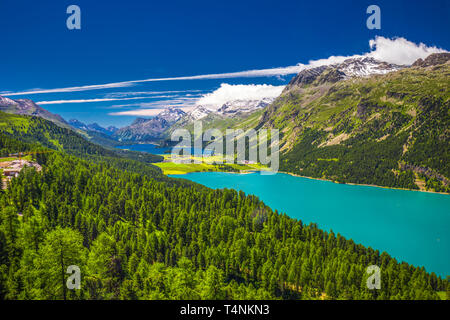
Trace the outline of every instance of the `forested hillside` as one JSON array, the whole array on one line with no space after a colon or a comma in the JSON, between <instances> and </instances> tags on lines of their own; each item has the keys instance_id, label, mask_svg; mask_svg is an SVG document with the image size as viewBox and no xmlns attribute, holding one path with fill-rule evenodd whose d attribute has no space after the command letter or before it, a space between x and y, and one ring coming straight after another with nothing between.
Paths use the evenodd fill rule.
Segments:
<instances>
[{"instance_id":1,"label":"forested hillside","mask_svg":"<svg viewBox=\"0 0 450 320\"><path fill-rule=\"evenodd\" d=\"M273 211L255 197L231 190L214 190L181 180L164 178L145 163L129 160L110 161L111 157L98 155L94 160L69 154L65 151L55 151L39 158L43 170L39 173L32 169L24 169L0 195L0 299L280 299L438 299L437 292L448 290L448 282L421 268L398 262L386 253L380 253L337 235L320 230L314 224L307 226L296 220ZM11 133L1 135L0 151L16 152L35 148L28 143L48 143L37 135L34 141L29 130L15 130L13 139ZM82 279L81 290L65 290L66 270L69 265L77 265L81 268ZM366 267L374 264L381 267L381 290L368 290L366 286ZM36 125L33 130L46 136L48 127ZM0 128L4 132L8 132L11 125ZM123 161L129 164L131 168L122 168Z\"/></svg>"},{"instance_id":2,"label":"forested hillside","mask_svg":"<svg viewBox=\"0 0 450 320\"><path fill-rule=\"evenodd\" d=\"M99 157L104 157L135 160L145 163L150 163L162 161L163 157L146 153L119 149L107 149L97 144L88 141L82 136L69 129L61 127L52 122L39 117L31 116L24 116L0 112L0 134L13 138L18 138L22 141L34 144L38 143L43 147L55 150L64 151L70 154L93 160ZM7 156L8 151L6 148L0 156ZM160 169L153 167L157 172ZM18 150L21 151L29 151L27 150Z\"/></svg>"},{"instance_id":3,"label":"forested hillside","mask_svg":"<svg viewBox=\"0 0 450 320\"><path fill-rule=\"evenodd\" d=\"M382 75L373 75L369 77L342 79L332 77L334 69L330 68L314 74L308 70L294 78L279 98L267 108L260 120L258 127L279 128L282 135L280 170L311 177L323 178L340 182L347 182L413 189L433 190L443 192L450 192L450 85L450 53L430 55L423 64L417 63L412 67Z\"/></svg>"}]
</instances>

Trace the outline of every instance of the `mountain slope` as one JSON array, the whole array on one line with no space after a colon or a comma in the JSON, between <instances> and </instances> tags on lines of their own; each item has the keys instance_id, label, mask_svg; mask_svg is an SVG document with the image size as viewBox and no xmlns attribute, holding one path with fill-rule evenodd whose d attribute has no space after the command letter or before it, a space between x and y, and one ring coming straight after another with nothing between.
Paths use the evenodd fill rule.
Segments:
<instances>
[{"instance_id":1,"label":"mountain slope","mask_svg":"<svg viewBox=\"0 0 450 320\"><path fill-rule=\"evenodd\" d=\"M58 114L54 114L36 104L32 100L26 99L22 99L14 100L0 96L0 111L11 114L35 116L48 120L54 123L59 127L71 130L81 135L86 139L94 143L105 146L112 147L118 144L118 142L109 136L118 129L114 127L103 128L97 124L86 125L78 120L71 119L68 123Z\"/></svg>"},{"instance_id":2,"label":"mountain slope","mask_svg":"<svg viewBox=\"0 0 450 320\"><path fill-rule=\"evenodd\" d=\"M86 125L86 124L76 119L72 119L67 122L72 126L75 131L84 137L89 141L100 145L105 147L112 148L120 144L120 142L113 138L112 135L114 133L118 130L116 127L110 126L107 128L102 127L96 123Z\"/></svg>"},{"instance_id":3,"label":"mountain slope","mask_svg":"<svg viewBox=\"0 0 450 320\"><path fill-rule=\"evenodd\" d=\"M416 189L421 180L430 189L449 192L450 172L450 131L449 105L450 91L450 66L448 54L433 54L425 60L424 67L419 65L382 75L346 78L339 73L340 68L330 67L318 70L308 70L297 75L276 101L266 109L257 127L270 128L279 128L282 135L280 169L296 174L339 181Z\"/></svg>"},{"instance_id":4,"label":"mountain slope","mask_svg":"<svg viewBox=\"0 0 450 320\"><path fill-rule=\"evenodd\" d=\"M0 96L0 111L13 114L24 115L37 116L53 122L61 127L70 129L70 125L60 116L52 113L37 105L32 100L26 99L19 99L15 100Z\"/></svg>"}]
</instances>

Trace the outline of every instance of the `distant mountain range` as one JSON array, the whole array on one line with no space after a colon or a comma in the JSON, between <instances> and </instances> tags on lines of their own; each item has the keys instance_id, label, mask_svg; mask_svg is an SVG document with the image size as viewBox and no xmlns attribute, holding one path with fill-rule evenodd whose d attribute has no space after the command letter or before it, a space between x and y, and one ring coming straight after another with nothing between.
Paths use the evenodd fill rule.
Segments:
<instances>
[{"instance_id":1,"label":"distant mountain range","mask_svg":"<svg viewBox=\"0 0 450 320\"><path fill-rule=\"evenodd\" d=\"M206 121L222 119L226 121L231 118L244 118L255 111L263 109L273 102L274 98L265 98L258 100L232 100L227 102L220 106L206 105L199 105L189 112L185 112L178 108L170 107L166 109L156 116L150 119L137 118L131 125L120 129L111 136L121 142L129 141L144 142L165 139L169 136L171 132L177 128L184 128L193 124L193 122L199 120Z\"/></svg>"},{"instance_id":2,"label":"distant mountain range","mask_svg":"<svg viewBox=\"0 0 450 320\"><path fill-rule=\"evenodd\" d=\"M243 100L245 99L233 100L228 101L221 106L209 105L199 105L185 115L183 122L199 120L204 118L211 114L218 116L227 117L232 117L239 116L245 113L250 113L264 108L274 101L276 98L264 98L256 100Z\"/></svg>"},{"instance_id":3,"label":"distant mountain range","mask_svg":"<svg viewBox=\"0 0 450 320\"><path fill-rule=\"evenodd\" d=\"M120 129L111 136L121 142L130 141L152 141L161 138L165 131L167 130L175 123L187 113L177 108L168 108L151 119L137 118L131 125Z\"/></svg>"},{"instance_id":4,"label":"distant mountain range","mask_svg":"<svg viewBox=\"0 0 450 320\"><path fill-rule=\"evenodd\" d=\"M110 126L106 128L103 127L96 123L88 124L87 125L80 121L75 119L72 119L67 122L73 127L86 131L89 131L101 133L107 135L111 135L115 133L119 129L114 126Z\"/></svg>"}]
</instances>

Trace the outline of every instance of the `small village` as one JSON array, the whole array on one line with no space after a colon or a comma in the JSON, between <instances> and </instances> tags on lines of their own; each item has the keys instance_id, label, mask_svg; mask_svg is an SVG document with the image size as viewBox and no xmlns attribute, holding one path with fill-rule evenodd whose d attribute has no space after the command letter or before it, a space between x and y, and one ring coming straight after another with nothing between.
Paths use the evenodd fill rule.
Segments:
<instances>
[{"instance_id":1,"label":"small village","mask_svg":"<svg viewBox=\"0 0 450 320\"><path fill-rule=\"evenodd\" d=\"M9 183L13 178L18 177L21 171L26 167L34 167L39 173L43 168L36 162L30 160L32 159L25 159L19 158L9 157L7 158L0 158L0 165L1 185L1 189L6 189Z\"/></svg>"}]
</instances>

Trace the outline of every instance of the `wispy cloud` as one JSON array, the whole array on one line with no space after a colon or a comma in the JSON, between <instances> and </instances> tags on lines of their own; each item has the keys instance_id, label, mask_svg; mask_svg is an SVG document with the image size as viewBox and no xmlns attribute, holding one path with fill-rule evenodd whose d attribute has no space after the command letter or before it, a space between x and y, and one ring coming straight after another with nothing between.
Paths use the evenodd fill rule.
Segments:
<instances>
[{"instance_id":1,"label":"wispy cloud","mask_svg":"<svg viewBox=\"0 0 450 320\"><path fill-rule=\"evenodd\" d=\"M188 93L201 94L199 93L203 91L201 90L177 90L173 91L137 91L121 92L117 92L109 93L105 95L105 98L118 98L131 96L142 95L140 96L147 95L151 95L172 94L190 94Z\"/></svg>"},{"instance_id":2,"label":"wispy cloud","mask_svg":"<svg viewBox=\"0 0 450 320\"><path fill-rule=\"evenodd\" d=\"M6 96L29 95L35 94L71 92L93 90L123 87L129 87L141 83L168 81L193 80L218 79L237 78L282 76L284 75L295 74L304 69L304 65L292 66L268 69L252 70L228 73L210 74L178 77L156 78L140 80L135 80L116 83L97 85L84 86L63 88L42 90L34 90L10 93L3 94Z\"/></svg>"},{"instance_id":3,"label":"wispy cloud","mask_svg":"<svg viewBox=\"0 0 450 320\"><path fill-rule=\"evenodd\" d=\"M62 88L48 89L41 89L9 93L3 93L4 96L10 96L25 95L38 94L59 93L70 92L74 92L105 89L116 88L129 87L135 85L135 81L125 81L127 82L110 83L106 84L94 85L79 86Z\"/></svg>"},{"instance_id":4,"label":"wispy cloud","mask_svg":"<svg viewBox=\"0 0 450 320\"><path fill-rule=\"evenodd\" d=\"M390 63L409 65L419 58L426 58L430 53L443 52L447 51L434 46L430 47L422 43L418 44L411 42L404 38L396 38L390 39L379 36L369 42L370 51L366 53L349 56L332 56L325 59L313 60L306 64L299 64L292 66L264 69L224 73L219 73L199 75L175 77L157 78L110 83L106 84L81 86L52 89L42 89L25 91L21 92L7 93L2 95L9 96L26 95L48 93L74 92L79 91L106 89L124 87L129 87L141 83L168 81L193 80L214 79L240 78L257 77L280 77L297 73L305 69L324 65L328 65L341 62L348 58L361 57L372 57Z\"/></svg>"},{"instance_id":5,"label":"wispy cloud","mask_svg":"<svg viewBox=\"0 0 450 320\"><path fill-rule=\"evenodd\" d=\"M147 109L140 109L125 111L109 113L109 115L116 116L155 116L157 115L166 109L167 108L151 108ZM190 111L195 107L193 106L188 106L184 107L182 107L178 108L186 112Z\"/></svg>"},{"instance_id":6,"label":"wispy cloud","mask_svg":"<svg viewBox=\"0 0 450 320\"><path fill-rule=\"evenodd\" d=\"M110 101L134 100L143 99L156 98L154 97L130 97L128 98L107 98L91 99L87 99L67 100L61 100L45 101L41 101L35 103L39 105L60 104L81 103L105 102Z\"/></svg>"}]
</instances>

